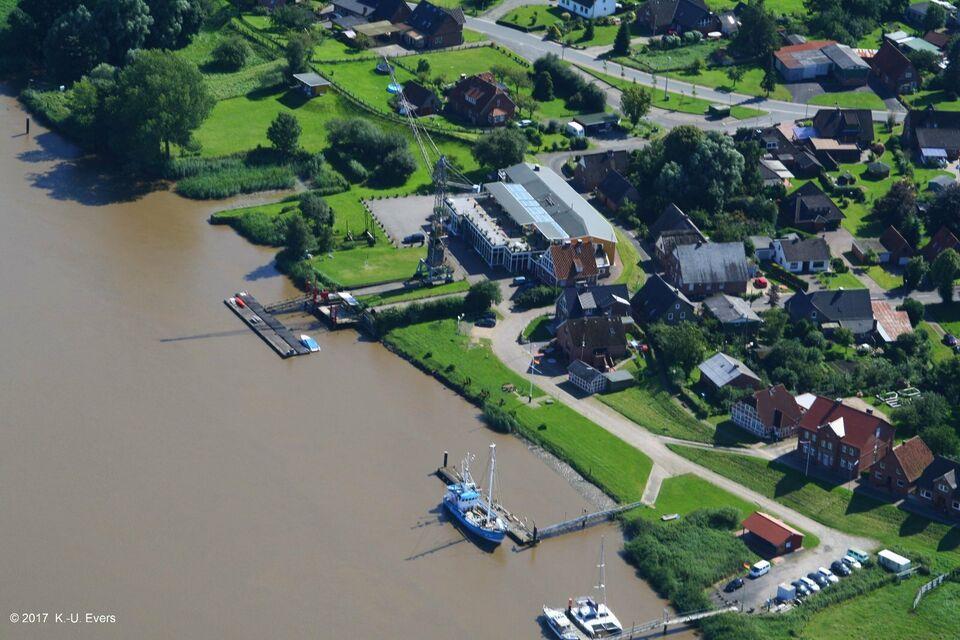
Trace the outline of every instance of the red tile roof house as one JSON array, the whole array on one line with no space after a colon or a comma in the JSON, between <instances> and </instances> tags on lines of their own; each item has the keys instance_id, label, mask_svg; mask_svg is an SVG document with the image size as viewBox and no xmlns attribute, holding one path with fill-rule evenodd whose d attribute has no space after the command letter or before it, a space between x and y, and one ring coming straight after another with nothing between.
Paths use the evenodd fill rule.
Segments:
<instances>
[{"instance_id":1,"label":"red tile roof house","mask_svg":"<svg viewBox=\"0 0 960 640\"><path fill-rule=\"evenodd\" d=\"M794 552L802 547L803 539L803 534L781 521L765 513L756 511L743 521L742 525L751 542L758 542L763 555L772 557Z\"/></svg>"},{"instance_id":2,"label":"red tile roof house","mask_svg":"<svg viewBox=\"0 0 960 640\"><path fill-rule=\"evenodd\" d=\"M887 421L872 413L859 410L844 404L840 401L804 393L796 401L806 409L799 423L797 451L803 470L818 468L846 479L854 479L884 457L892 444L894 429Z\"/></svg>"},{"instance_id":3,"label":"red tile roof house","mask_svg":"<svg viewBox=\"0 0 960 640\"><path fill-rule=\"evenodd\" d=\"M496 82L490 71L479 74L463 78L451 89L448 95L447 109L460 118L478 126L497 126L504 125L516 115L516 106L503 86Z\"/></svg>"},{"instance_id":4,"label":"red tile roof house","mask_svg":"<svg viewBox=\"0 0 960 640\"><path fill-rule=\"evenodd\" d=\"M539 278L553 286L566 287L581 284L593 285L597 283L599 277L609 272L609 262L604 259L602 244L595 244L588 238L577 238L571 240L552 244L536 264L536 270ZM602 268L603 263L608 266Z\"/></svg>"},{"instance_id":5,"label":"red tile roof house","mask_svg":"<svg viewBox=\"0 0 960 640\"><path fill-rule=\"evenodd\" d=\"M942 226L934 235L926 246L922 250L923 257L931 263L944 251L951 248L956 249L960 245L960 241L946 226Z\"/></svg>"},{"instance_id":6,"label":"red tile roof house","mask_svg":"<svg viewBox=\"0 0 960 640\"><path fill-rule=\"evenodd\" d=\"M872 468L870 478L872 484L898 496L902 497L915 492L917 480L921 477L926 469L934 460L934 456L922 439L918 435L889 450Z\"/></svg>"},{"instance_id":7,"label":"red tile roof house","mask_svg":"<svg viewBox=\"0 0 960 640\"><path fill-rule=\"evenodd\" d=\"M878 52L870 61L873 76L890 91L897 94L911 93L917 90L920 80L920 75L910 61L893 43L885 39Z\"/></svg>"},{"instance_id":8,"label":"red tile roof house","mask_svg":"<svg viewBox=\"0 0 960 640\"><path fill-rule=\"evenodd\" d=\"M758 391L734 404L731 409L731 418L736 425L764 439L771 440L780 440L795 435L803 410L783 384L779 384Z\"/></svg>"},{"instance_id":9,"label":"red tile roof house","mask_svg":"<svg viewBox=\"0 0 960 640\"><path fill-rule=\"evenodd\" d=\"M914 250L907 241L897 229L891 225L885 231L879 238L880 242L889 252L889 263L895 265L904 266L915 254Z\"/></svg>"}]
</instances>

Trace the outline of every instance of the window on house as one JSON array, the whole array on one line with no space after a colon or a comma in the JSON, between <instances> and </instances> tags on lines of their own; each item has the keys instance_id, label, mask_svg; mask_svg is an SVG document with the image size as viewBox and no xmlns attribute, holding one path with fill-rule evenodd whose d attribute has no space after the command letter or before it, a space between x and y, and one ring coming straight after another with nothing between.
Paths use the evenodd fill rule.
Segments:
<instances>
[{"instance_id":1,"label":"window on house","mask_svg":"<svg viewBox=\"0 0 960 640\"><path fill-rule=\"evenodd\" d=\"M668 316L668 320L673 320L674 316L674 314L673 313L669 313Z\"/></svg>"},{"instance_id":2,"label":"window on house","mask_svg":"<svg viewBox=\"0 0 960 640\"><path fill-rule=\"evenodd\" d=\"M875 475L875 477L879 479L880 478L882 477L882 473L880 471L876 471L874 475Z\"/></svg>"},{"instance_id":3,"label":"window on house","mask_svg":"<svg viewBox=\"0 0 960 640\"><path fill-rule=\"evenodd\" d=\"M928 499L932 497L932 495L931 491L926 489L921 489L920 494L923 498L927 498Z\"/></svg>"},{"instance_id":4,"label":"window on house","mask_svg":"<svg viewBox=\"0 0 960 640\"><path fill-rule=\"evenodd\" d=\"M960 501L953 501L952 504L953 509L958 510L960 510Z\"/></svg>"},{"instance_id":5,"label":"window on house","mask_svg":"<svg viewBox=\"0 0 960 640\"><path fill-rule=\"evenodd\" d=\"M681 320L685 318L685 312L681 312L679 317L680 317Z\"/></svg>"},{"instance_id":6,"label":"window on house","mask_svg":"<svg viewBox=\"0 0 960 640\"><path fill-rule=\"evenodd\" d=\"M896 473L898 476L902 475L902 471L899 467L896 471Z\"/></svg>"},{"instance_id":7,"label":"window on house","mask_svg":"<svg viewBox=\"0 0 960 640\"><path fill-rule=\"evenodd\" d=\"M937 485L937 490L941 492L947 492L947 487L946 485L941 483Z\"/></svg>"},{"instance_id":8,"label":"window on house","mask_svg":"<svg viewBox=\"0 0 960 640\"><path fill-rule=\"evenodd\" d=\"M898 488L902 488L904 485L904 484L903 480L897 480L897 486Z\"/></svg>"}]
</instances>

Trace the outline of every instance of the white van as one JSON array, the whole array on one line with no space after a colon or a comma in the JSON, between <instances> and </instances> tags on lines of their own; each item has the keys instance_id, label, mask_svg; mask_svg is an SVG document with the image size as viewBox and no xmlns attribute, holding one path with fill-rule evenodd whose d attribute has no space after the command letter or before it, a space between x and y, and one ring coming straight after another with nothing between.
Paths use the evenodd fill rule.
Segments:
<instances>
[{"instance_id":1,"label":"white van","mask_svg":"<svg viewBox=\"0 0 960 640\"><path fill-rule=\"evenodd\" d=\"M760 577L766 574L770 571L771 565L768 561L764 560L760 560L751 567L749 571L749 577L755 579Z\"/></svg>"}]
</instances>

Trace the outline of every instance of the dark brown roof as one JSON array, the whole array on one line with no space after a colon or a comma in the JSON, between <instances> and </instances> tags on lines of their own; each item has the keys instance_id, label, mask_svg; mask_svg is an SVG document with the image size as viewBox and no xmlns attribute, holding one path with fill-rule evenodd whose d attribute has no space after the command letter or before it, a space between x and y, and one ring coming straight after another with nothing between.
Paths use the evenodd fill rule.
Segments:
<instances>
[{"instance_id":1,"label":"dark brown roof","mask_svg":"<svg viewBox=\"0 0 960 640\"><path fill-rule=\"evenodd\" d=\"M550 250L554 268L554 274L558 280L581 279L597 275L598 271L596 260L596 250L591 240L577 239L564 244L557 244L551 245Z\"/></svg>"},{"instance_id":2,"label":"dark brown roof","mask_svg":"<svg viewBox=\"0 0 960 640\"><path fill-rule=\"evenodd\" d=\"M505 95L509 101L509 96L503 86L497 83L492 73L484 72L459 80L450 91L448 97L449 105L457 111L468 111L475 109L481 113L486 113L490 104L498 94Z\"/></svg>"},{"instance_id":3,"label":"dark brown roof","mask_svg":"<svg viewBox=\"0 0 960 640\"><path fill-rule=\"evenodd\" d=\"M780 427L784 425L797 424L802 414L802 409L796 402L794 397L782 383L759 391L747 398L743 401L754 407L762 424L766 426Z\"/></svg>"},{"instance_id":4,"label":"dark brown roof","mask_svg":"<svg viewBox=\"0 0 960 640\"><path fill-rule=\"evenodd\" d=\"M807 182L784 199L782 206L782 210L785 216L794 223L839 221L845 217L843 213L826 193L815 182Z\"/></svg>"},{"instance_id":5,"label":"dark brown roof","mask_svg":"<svg viewBox=\"0 0 960 640\"><path fill-rule=\"evenodd\" d=\"M900 255L910 256L914 255L914 250L907 241L897 229L891 225L884 232L879 239L881 243L886 249L892 253Z\"/></svg>"},{"instance_id":6,"label":"dark brown roof","mask_svg":"<svg viewBox=\"0 0 960 640\"><path fill-rule=\"evenodd\" d=\"M859 448L863 454L866 446L872 442L875 433L879 428L880 440L891 440L893 433L893 427L883 419L876 415L861 411L837 401L821 396L817 396L814 402L801 418L799 426L807 430L816 432L821 427L842 418L845 433L840 442Z\"/></svg>"},{"instance_id":7,"label":"dark brown roof","mask_svg":"<svg viewBox=\"0 0 960 640\"><path fill-rule=\"evenodd\" d=\"M876 72L898 80L904 77L907 71L913 71L913 78L917 77L915 70L911 62L897 47L888 40L884 41L876 55L870 61L870 65Z\"/></svg>"},{"instance_id":8,"label":"dark brown roof","mask_svg":"<svg viewBox=\"0 0 960 640\"><path fill-rule=\"evenodd\" d=\"M944 32L934 31L928 31L923 37L923 39L941 49L945 49L952 37L950 34Z\"/></svg>"},{"instance_id":9,"label":"dark brown roof","mask_svg":"<svg viewBox=\"0 0 960 640\"><path fill-rule=\"evenodd\" d=\"M929 243L922 250L924 257L931 262L942 252L950 248L955 248L960 245L960 241L946 226L942 226L931 239Z\"/></svg>"},{"instance_id":10,"label":"dark brown roof","mask_svg":"<svg viewBox=\"0 0 960 640\"><path fill-rule=\"evenodd\" d=\"M775 546L779 547L788 541L790 537L795 535L803 537L803 534L781 521L765 513L757 511L753 513L743 521L742 527L750 532Z\"/></svg>"},{"instance_id":11,"label":"dark brown roof","mask_svg":"<svg viewBox=\"0 0 960 640\"><path fill-rule=\"evenodd\" d=\"M817 137L835 139L854 135L862 145L867 145L873 140L874 132L872 113L869 109L844 109L836 108L818 110L813 119L813 126L817 132Z\"/></svg>"},{"instance_id":12,"label":"dark brown roof","mask_svg":"<svg viewBox=\"0 0 960 640\"><path fill-rule=\"evenodd\" d=\"M437 100L436 94L416 81L408 81L403 88L403 97L414 107L419 109L427 105L431 101Z\"/></svg>"},{"instance_id":13,"label":"dark brown roof","mask_svg":"<svg viewBox=\"0 0 960 640\"><path fill-rule=\"evenodd\" d=\"M625 325L620 317L594 316L567 320L558 328L558 332L566 332L570 338L569 344L580 346L587 350L625 346L626 340Z\"/></svg>"},{"instance_id":14,"label":"dark brown roof","mask_svg":"<svg viewBox=\"0 0 960 640\"><path fill-rule=\"evenodd\" d=\"M923 440L919 436L915 436L892 449L892 453L896 458L908 482L912 483L917 480L934 460L934 456Z\"/></svg>"}]
</instances>

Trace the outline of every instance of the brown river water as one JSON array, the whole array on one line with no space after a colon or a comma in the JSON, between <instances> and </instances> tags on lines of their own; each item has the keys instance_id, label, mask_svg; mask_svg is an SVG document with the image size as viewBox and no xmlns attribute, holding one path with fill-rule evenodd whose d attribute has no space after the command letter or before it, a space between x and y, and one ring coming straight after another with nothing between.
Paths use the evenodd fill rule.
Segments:
<instances>
[{"instance_id":1,"label":"brown river water","mask_svg":"<svg viewBox=\"0 0 960 640\"><path fill-rule=\"evenodd\" d=\"M221 299L242 288L269 302L296 294L271 266L273 250L251 246L228 228L208 226L206 217L225 203L196 203L163 190L131 195L125 181L80 158L72 146L34 123L31 136L22 135L25 115L7 91L0 96L0 581L0 637L7 638L540 638L539 607L593 591L601 535L606 535L608 600L625 624L660 617L664 604L618 555L623 539L614 525L551 540L532 550L516 551L508 541L492 554L478 549L438 513L443 484L430 474L447 448L454 460L473 450L482 469L488 443L496 441L504 502L544 526L591 506L564 478L517 439L493 434L478 421L476 409L381 346L348 331L331 334L313 329L323 352L283 361L225 308ZM47 622L11 624L13 614L47 613ZM116 623L85 623L86 613L115 615Z\"/></svg>"}]
</instances>

